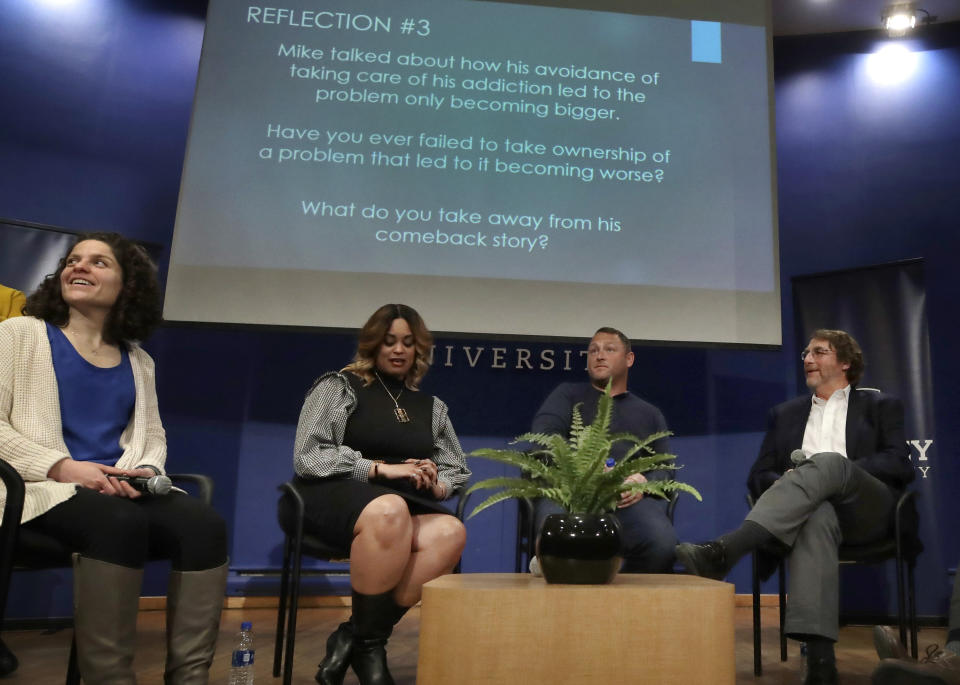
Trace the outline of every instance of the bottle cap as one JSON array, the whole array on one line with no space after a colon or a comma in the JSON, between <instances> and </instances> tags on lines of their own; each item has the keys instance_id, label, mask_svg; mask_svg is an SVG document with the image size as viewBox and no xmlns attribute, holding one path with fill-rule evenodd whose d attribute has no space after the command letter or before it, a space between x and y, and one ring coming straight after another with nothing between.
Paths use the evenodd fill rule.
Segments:
<instances>
[{"instance_id":1,"label":"bottle cap","mask_svg":"<svg viewBox=\"0 0 960 685\"><path fill-rule=\"evenodd\" d=\"M250 631L252 628L252 623L248 621L244 621L241 625L241 630L244 631Z\"/></svg>"}]
</instances>

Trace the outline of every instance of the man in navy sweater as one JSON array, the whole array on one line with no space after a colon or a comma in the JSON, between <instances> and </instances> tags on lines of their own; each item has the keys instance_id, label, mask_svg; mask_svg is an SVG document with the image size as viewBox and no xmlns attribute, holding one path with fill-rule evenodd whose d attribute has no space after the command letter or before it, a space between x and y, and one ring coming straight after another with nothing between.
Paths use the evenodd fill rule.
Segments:
<instances>
[{"instance_id":1,"label":"man in navy sweater","mask_svg":"<svg viewBox=\"0 0 960 685\"><path fill-rule=\"evenodd\" d=\"M642 439L653 433L666 430L666 420L656 407L633 394L627 388L628 371L634 360L629 339L617 329L605 327L595 333L588 347L588 366L589 382L560 384L546 399L534 417L531 432L569 435L573 408L579 403L584 423L590 423L595 417L599 397L611 379L611 393L614 399L611 432L629 432ZM671 573L673 568L676 537L672 524L666 515L666 503L662 500L635 494L622 497L616 512L622 528L624 563L622 571L629 573ZM560 512L560 508L551 502L540 500L537 504L537 530L548 514ZM652 471L628 477L627 482L642 482L648 479L662 479L667 475L662 471ZM657 453L668 452L668 440L664 437L650 445ZM622 443L614 446L611 456L619 461L629 445Z\"/></svg>"}]
</instances>

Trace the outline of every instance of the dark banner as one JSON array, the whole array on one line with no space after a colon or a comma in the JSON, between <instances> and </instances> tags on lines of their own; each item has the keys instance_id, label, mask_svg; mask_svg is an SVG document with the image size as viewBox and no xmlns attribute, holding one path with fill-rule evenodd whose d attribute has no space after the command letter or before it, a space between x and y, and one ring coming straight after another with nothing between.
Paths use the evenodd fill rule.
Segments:
<instances>
[{"instance_id":1,"label":"dark banner","mask_svg":"<svg viewBox=\"0 0 960 685\"><path fill-rule=\"evenodd\" d=\"M920 530L925 550L918 560L917 573L918 598L921 613L938 613L947 598L946 564L937 533L940 522L955 521L959 512L952 502L939 501L934 482L938 475L934 428L930 352L923 259L793 278L794 306L798 349L803 349L812 331L818 328L842 329L856 337L864 352L867 367L859 387L871 387L899 397L904 402L906 439L917 474L913 487L919 491ZM887 610L895 604L895 580L890 563L887 568L851 568L844 574L842 598L844 614L874 615L885 610L879 603L884 597Z\"/></svg>"},{"instance_id":2,"label":"dark banner","mask_svg":"<svg viewBox=\"0 0 960 685\"><path fill-rule=\"evenodd\" d=\"M35 225L0 219L0 283L29 294L37 287L46 275L55 271L59 260L64 254L75 237L74 233Z\"/></svg>"},{"instance_id":3,"label":"dark banner","mask_svg":"<svg viewBox=\"0 0 960 685\"><path fill-rule=\"evenodd\" d=\"M76 238L77 233L57 227L0 218L0 283L28 294L37 288L46 275L55 272L60 258L64 256L68 248ZM140 245L145 248L155 262L160 263L163 251L160 245L139 241Z\"/></svg>"}]
</instances>

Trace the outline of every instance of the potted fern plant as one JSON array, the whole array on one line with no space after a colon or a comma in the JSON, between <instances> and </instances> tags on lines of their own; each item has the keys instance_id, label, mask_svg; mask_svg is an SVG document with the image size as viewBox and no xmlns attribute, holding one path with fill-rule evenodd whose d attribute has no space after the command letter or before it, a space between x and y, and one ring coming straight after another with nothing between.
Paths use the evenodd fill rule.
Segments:
<instances>
[{"instance_id":1,"label":"potted fern plant","mask_svg":"<svg viewBox=\"0 0 960 685\"><path fill-rule=\"evenodd\" d=\"M537 538L537 556L546 581L554 583L608 583L614 578L622 561L619 523L613 512L624 493L642 493L646 496L668 497L675 491L686 492L701 500L700 494L690 485L673 479L624 482L629 476L657 469L676 470L675 455L655 452L649 445L671 433L659 432L642 439L628 433L610 434L613 401L609 384L598 402L596 417L590 425L584 425L579 405L573 408L570 435L526 433L517 437L513 443L530 443L537 446L526 451L484 448L473 451L469 456L489 459L521 468L523 477L496 477L477 482L467 490L468 494L481 489L501 489L475 507L470 517L497 503L511 498L546 499L557 503L566 513L548 515ZM616 463L610 458L611 448L622 441L629 444L624 456Z\"/></svg>"}]
</instances>

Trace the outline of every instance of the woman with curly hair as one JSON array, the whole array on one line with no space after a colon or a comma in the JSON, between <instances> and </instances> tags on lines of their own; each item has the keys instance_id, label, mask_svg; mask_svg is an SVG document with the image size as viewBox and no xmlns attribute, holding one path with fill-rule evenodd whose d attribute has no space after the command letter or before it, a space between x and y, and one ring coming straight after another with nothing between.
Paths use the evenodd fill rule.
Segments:
<instances>
[{"instance_id":1,"label":"woman with curly hair","mask_svg":"<svg viewBox=\"0 0 960 685\"><path fill-rule=\"evenodd\" d=\"M74 552L74 620L78 662L83 680L88 683L136 683L132 662L143 565L148 556L162 556L173 560L168 599L166 683L205 683L214 652L227 571L225 522L213 509L195 498L176 493L160 496L142 494L122 478L162 474L166 455L165 435L158 412L152 358L134 342L144 339L160 322L160 296L155 267L143 249L117 233L80 234L56 269L27 300L24 316L0 322L0 455L20 473L26 484L23 528L52 536Z\"/></svg>"},{"instance_id":2,"label":"woman with curly hair","mask_svg":"<svg viewBox=\"0 0 960 685\"><path fill-rule=\"evenodd\" d=\"M453 570L465 545L465 527L440 504L466 482L470 474L443 401L416 391L428 368L432 336L417 312L404 304L390 304L380 307L362 328L354 361L340 371L321 375L309 392L300 415L293 457L298 489L305 501L305 530L332 545L349 550L353 616L327 639L327 652L315 679L323 685L341 684L348 666L353 668L362 685L390 685L394 682L387 668L385 646L394 625L420 597L423 583ZM281 499L280 514L290 520L289 502Z\"/></svg>"}]
</instances>

